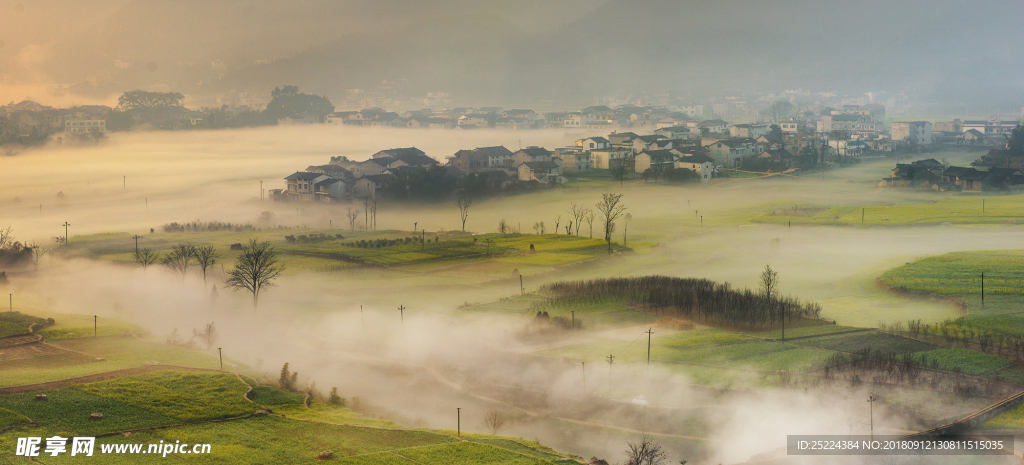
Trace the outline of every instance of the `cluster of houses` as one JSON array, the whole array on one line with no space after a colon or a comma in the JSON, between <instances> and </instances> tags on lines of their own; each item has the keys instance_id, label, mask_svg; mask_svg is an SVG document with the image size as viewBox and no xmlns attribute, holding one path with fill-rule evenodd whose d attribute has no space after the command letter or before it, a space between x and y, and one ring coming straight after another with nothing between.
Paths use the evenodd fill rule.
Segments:
<instances>
[{"instance_id":1,"label":"cluster of houses","mask_svg":"<svg viewBox=\"0 0 1024 465\"><path fill-rule=\"evenodd\" d=\"M928 188L941 191L955 190L966 191L978 191L992 189L1019 188L1024 186L1024 172L1015 168L1005 168L993 167L983 170L972 167L948 166L934 159L925 159L906 164L897 164L890 176L881 180L878 186L887 187L911 187Z\"/></svg>"}]
</instances>

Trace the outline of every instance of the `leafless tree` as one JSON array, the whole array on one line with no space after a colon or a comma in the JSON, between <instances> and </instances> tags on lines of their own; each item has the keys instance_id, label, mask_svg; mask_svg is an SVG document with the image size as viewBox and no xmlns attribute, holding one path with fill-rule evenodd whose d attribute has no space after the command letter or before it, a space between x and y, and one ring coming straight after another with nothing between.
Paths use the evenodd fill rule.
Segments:
<instances>
[{"instance_id":1,"label":"leafless tree","mask_svg":"<svg viewBox=\"0 0 1024 465\"><path fill-rule=\"evenodd\" d=\"M545 232L545 225L543 221L539 222L537 222L533 227L533 228L537 234L544 234Z\"/></svg>"},{"instance_id":2,"label":"leafless tree","mask_svg":"<svg viewBox=\"0 0 1024 465\"><path fill-rule=\"evenodd\" d=\"M0 229L0 250L5 249L11 246L14 242L13 235L13 231L11 227L6 227L8 228Z\"/></svg>"},{"instance_id":3,"label":"leafless tree","mask_svg":"<svg viewBox=\"0 0 1024 465\"><path fill-rule=\"evenodd\" d=\"M370 221L372 230L376 232L376 215L378 200L375 196L370 199L369 209L370 207Z\"/></svg>"},{"instance_id":4,"label":"leafless tree","mask_svg":"<svg viewBox=\"0 0 1024 465\"><path fill-rule=\"evenodd\" d=\"M193 338L197 338L206 345L208 351L216 342L219 336L215 327L215 324L211 322L206 325L202 331L193 328Z\"/></svg>"},{"instance_id":5,"label":"leafless tree","mask_svg":"<svg viewBox=\"0 0 1024 465\"><path fill-rule=\"evenodd\" d=\"M499 228L498 226L499 233L503 234L507 234L508 233L510 229L505 219L503 219L499 221Z\"/></svg>"},{"instance_id":6,"label":"leafless tree","mask_svg":"<svg viewBox=\"0 0 1024 465\"><path fill-rule=\"evenodd\" d=\"M141 264L145 270L148 266L155 263L160 260L160 254L156 252L149 248L144 248L140 250L133 253L133 255L136 262Z\"/></svg>"},{"instance_id":7,"label":"leafless tree","mask_svg":"<svg viewBox=\"0 0 1024 465\"><path fill-rule=\"evenodd\" d=\"M778 290L777 289L779 279L777 272L770 268L770 265L766 265L765 269L761 274L759 280L760 288L766 300L770 300L777 295Z\"/></svg>"},{"instance_id":8,"label":"leafless tree","mask_svg":"<svg viewBox=\"0 0 1024 465\"><path fill-rule=\"evenodd\" d=\"M629 442L625 453L627 460L624 465L661 465L665 464L668 457L667 453L663 450L660 444L653 440L650 436L644 435L638 443Z\"/></svg>"},{"instance_id":9,"label":"leafless tree","mask_svg":"<svg viewBox=\"0 0 1024 465\"><path fill-rule=\"evenodd\" d=\"M220 257L220 255L213 245L201 246L195 249L195 258L199 267L200 267L203 275L204 285L206 285L207 269L216 263L216 262Z\"/></svg>"},{"instance_id":10,"label":"leafless tree","mask_svg":"<svg viewBox=\"0 0 1024 465\"><path fill-rule=\"evenodd\" d=\"M555 228L554 227L555 234L558 234L559 229L559 225L561 221L561 215L559 214L556 219Z\"/></svg>"},{"instance_id":11,"label":"leafless tree","mask_svg":"<svg viewBox=\"0 0 1024 465\"><path fill-rule=\"evenodd\" d=\"M483 421L485 427L490 431L492 435L497 435L499 431L503 429L507 424L508 420L504 413L495 409L491 409L486 414Z\"/></svg>"},{"instance_id":12,"label":"leafless tree","mask_svg":"<svg viewBox=\"0 0 1024 465\"><path fill-rule=\"evenodd\" d=\"M467 220L468 216L468 212L471 206L473 206L473 202L472 198L465 196L461 196L456 200L456 205L459 209L460 213L460 217L462 222L462 231L465 231L465 224Z\"/></svg>"},{"instance_id":13,"label":"leafless tree","mask_svg":"<svg viewBox=\"0 0 1024 465\"><path fill-rule=\"evenodd\" d=\"M771 122L776 123L783 121L789 118L793 111L793 106L790 102L782 100L776 100L769 105L763 112L763 115L767 117Z\"/></svg>"},{"instance_id":14,"label":"leafless tree","mask_svg":"<svg viewBox=\"0 0 1024 465\"><path fill-rule=\"evenodd\" d=\"M40 261L45 254L49 252L49 250L42 247L34 242L27 244L24 247L31 250L31 257L34 264L38 265Z\"/></svg>"},{"instance_id":15,"label":"leafless tree","mask_svg":"<svg viewBox=\"0 0 1024 465\"><path fill-rule=\"evenodd\" d=\"M579 233L579 229L585 218L590 209L576 204L577 203L573 202L569 211L567 212L572 215L575 226L575 233L578 237Z\"/></svg>"},{"instance_id":16,"label":"leafless tree","mask_svg":"<svg viewBox=\"0 0 1024 465\"><path fill-rule=\"evenodd\" d=\"M597 210L603 217L605 228L605 239L608 245L608 250L611 254L611 240L615 225L615 220L619 218L627 208L620 204L621 200L622 194L605 193L601 202L596 204Z\"/></svg>"},{"instance_id":17,"label":"leafless tree","mask_svg":"<svg viewBox=\"0 0 1024 465\"><path fill-rule=\"evenodd\" d=\"M238 258L233 269L228 274L227 286L235 290L244 289L252 293L253 297L254 311L257 307L261 291L274 285L274 282L285 268L279 262L276 251L268 242L259 242L253 237L247 246L242 246L242 253Z\"/></svg>"},{"instance_id":18,"label":"leafless tree","mask_svg":"<svg viewBox=\"0 0 1024 465\"><path fill-rule=\"evenodd\" d=\"M590 231L589 237L592 238L593 236L593 224L595 219L595 215L594 211L588 208L585 217L584 215L584 220L588 223Z\"/></svg>"},{"instance_id":19,"label":"leafless tree","mask_svg":"<svg viewBox=\"0 0 1024 465\"><path fill-rule=\"evenodd\" d=\"M173 273L183 280L189 267L195 259L196 255L196 249L192 244L183 243L174 245L171 250L162 260L163 264Z\"/></svg>"},{"instance_id":20,"label":"leafless tree","mask_svg":"<svg viewBox=\"0 0 1024 465\"><path fill-rule=\"evenodd\" d=\"M347 208L346 218L347 218L350 224L350 230L354 231L354 224L357 219L360 212L358 209Z\"/></svg>"}]
</instances>

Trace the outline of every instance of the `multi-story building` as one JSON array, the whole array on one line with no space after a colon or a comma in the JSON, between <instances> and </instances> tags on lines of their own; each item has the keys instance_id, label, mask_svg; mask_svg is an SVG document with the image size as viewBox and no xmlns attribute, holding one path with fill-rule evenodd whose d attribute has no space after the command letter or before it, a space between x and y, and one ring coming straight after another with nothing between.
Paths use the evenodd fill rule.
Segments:
<instances>
[{"instance_id":1,"label":"multi-story building","mask_svg":"<svg viewBox=\"0 0 1024 465\"><path fill-rule=\"evenodd\" d=\"M73 134L100 133L106 133L106 120L87 117L73 117L64 119L64 131Z\"/></svg>"},{"instance_id":2,"label":"multi-story building","mask_svg":"<svg viewBox=\"0 0 1024 465\"><path fill-rule=\"evenodd\" d=\"M914 122L898 122L892 123L891 130L891 139L895 142L900 142L923 145L928 145L932 143L933 126L931 122L925 121L916 121Z\"/></svg>"}]
</instances>

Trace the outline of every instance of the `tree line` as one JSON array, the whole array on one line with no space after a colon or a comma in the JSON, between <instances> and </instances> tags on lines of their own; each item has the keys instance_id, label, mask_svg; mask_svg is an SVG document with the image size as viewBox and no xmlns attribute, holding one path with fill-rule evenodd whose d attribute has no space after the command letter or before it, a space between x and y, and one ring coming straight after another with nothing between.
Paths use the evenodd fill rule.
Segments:
<instances>
[{"instance_id":1,"label":"tree line","mask_svg":"<svg viewBox=\"0 0 1024 465\"><path fill-rule=\"evenodd\" d=\"M630 278L613 278L582 281L561 281L542 286L540 292L558 300L571 299L581 302L592 301L596 303L606 300L610 296L635 301L647 309L673 313L679 316L698 318L711 323L730 326L761 327L797 317L819 318L821 309L818 304L810 302L806 303L791 297L781 297L773 292L755 292L749 289L735 289L728 283L718 283L702 278L682 278L663 276L646 276Z\"/></svg>"}]
</instances>

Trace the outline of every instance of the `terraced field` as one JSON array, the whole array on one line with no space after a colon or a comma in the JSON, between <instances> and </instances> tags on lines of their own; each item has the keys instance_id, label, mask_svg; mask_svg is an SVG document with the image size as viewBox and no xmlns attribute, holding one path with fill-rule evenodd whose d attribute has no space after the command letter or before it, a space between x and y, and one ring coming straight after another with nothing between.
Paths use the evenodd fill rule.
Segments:
<instances>
[{"instance_id":1,"label":"terraced field","mask_svg":"<svg viewBox=\"0 0 1024 465\"><path fill-rule=\"evenodd\" d=\"M305 229L232 232L156 233L140 238L139 247L150 248L160 254L166 253L175 243L186 242L196 245L214 245L222 257L221 262L231 264L240 252L229 250L232 243L245 243L251 238L268 241L278 249L287 272L336 271L351 269L364 264L397 267L441 260L464 260L504 263L511 265L551 267L607 255L607 245L600 239L560 234L473 234L458 232L435 232L426 234L397 231L346 231L338 229ZM126 232L73 237L66 249L68 253L117 262L131 263L136 244ZM319 241L286 240L286 236L307 236L330 235L330 240ZM613 243L614 250L622 247Z\"/></svg>"}]
</instances>

